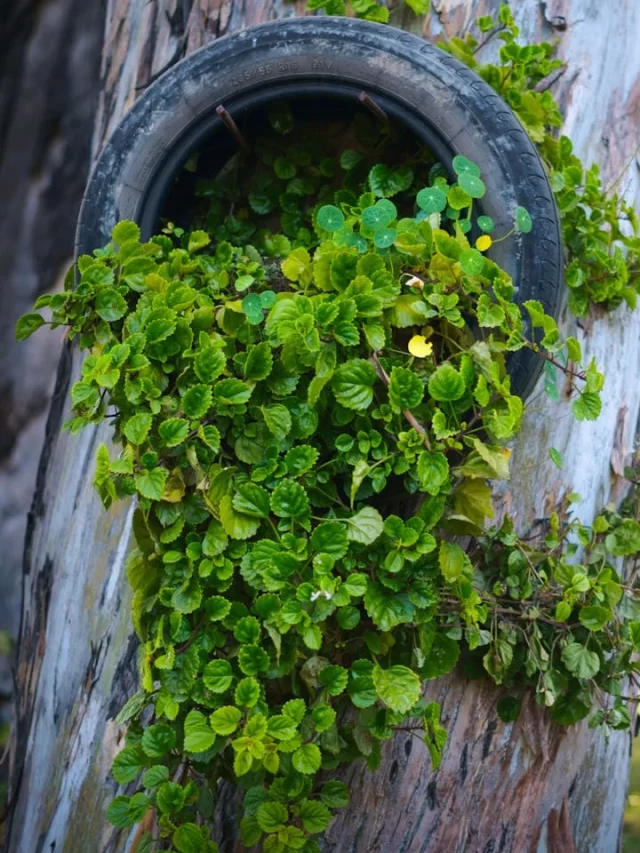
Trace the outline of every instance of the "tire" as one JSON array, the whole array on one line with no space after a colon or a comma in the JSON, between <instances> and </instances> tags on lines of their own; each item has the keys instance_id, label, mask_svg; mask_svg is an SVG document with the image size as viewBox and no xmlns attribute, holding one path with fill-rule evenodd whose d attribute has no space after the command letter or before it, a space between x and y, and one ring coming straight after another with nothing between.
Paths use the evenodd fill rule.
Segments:
<instances>
[{"instance_id":1,"label":"tire","mask_svg":"<svg viewBox=\"0 0 640 853\"><path fill-rule=\"evenodd\" d=\"M483 212L495 219L498 234L510 230L518 204L529 209L535 224L530 235L517 234L491 248L489 255L513 277L518 302L536 298L553 317L558 316L563 280L563 252L559 216L544 167L531 141L511 110L480 77L450 55L412 35L378 24L346 18L315 17L283 20L254 27L216 41L185 58L154 82L128 113L105 146L88 183L79 218L76 239L76 255L88 253L108 242L113 225L122 218L139 222L145 240L153 234L164 195L183 162L221 123L215 108L222 103L233 116L252 103L297 94L308 96L320 89L351 99L363 90L422 137L446 165L459 153L479 164L488 190L482 201ZM528 349L511 354L509 364L513 392L525 398L531 391L542 369L542 360Z\"/></svg>"}]
</instances>

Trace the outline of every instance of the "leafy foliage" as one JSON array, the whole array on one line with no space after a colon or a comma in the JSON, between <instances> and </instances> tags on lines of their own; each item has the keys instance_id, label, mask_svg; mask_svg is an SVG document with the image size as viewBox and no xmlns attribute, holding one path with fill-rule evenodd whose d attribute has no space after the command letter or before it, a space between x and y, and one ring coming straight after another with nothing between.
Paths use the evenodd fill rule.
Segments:
<instances>
[{"instance_id":1,"label":"leafy foliage","mask_svg":"<svg viewBox=\"0 0 640 853\"><path fill-rule=\"evenodd\" d=\"M141 641L141 689L122 710L118 722L128 722L126 745L114 762L114 778L123 785L138 781L136 793L115 797L108 818L124 829L156 809L160 836L177 851L217 851L204 825L213 815L217 780L234 778L245 793L241 840L269 851L319 850L313 836L326 831L335 810L348 804L348 789L338 780L319 785L316 776L359 758L376 768L382 743L409 719L420 718L432 764L438 768L447 741L438 705L421 699L422 682L450 673L462 655L468 673L484 672L498 684L531 688L559 723L572 723L588 715L605 690L611 697L591 720L617 729L630 723L622 692L640 644L640 613L633 587L621 577L616 560L640 552L640 523L609 508L588 529L570 517L567 499L537 539L521 540L509 518L494 526L490 482L509 478L509 442L518 431L524 405L511 391L504 355L529 347L568 377L578 420L598 417L603 379L594 363L583 364L579 341L562 339L555 322L535 300L518 306L510 277L484 254L492 244L493 219L472 214L485 189L480 165L458 156L452 161L453 181L428 152L418 151L410 164L380 162L380 130L365 121L356 124L357 147L323 159L292 139L293 115L283 103L269 113L276 139L257 140L262 166L247 182L199 181L200 208L191 233L171 224L146 244L134 223L120 222L108 247L78 259L76 285L38 301L88 354L72 393L71 433L110 418L120 453L98 448L94 483L105 505L135 495L135 549L128 563L135 629ZM609 265L623 237L610 226L621 206L614 202L599 220L595 177L580 190L572 160L554 167L552 177L561 202L571 174L575 205L561 205L573 269L583 269L581 297L613 304L629 294L609 280L606 300L586 281ZM500 12L504 65L479 69L526 117L530 87L556 67L546 46L523 55L510 17ZM550 158L556 144L545 128L558 123L551 100L535 96L543 117L538 143ZM535 231L535 219L521 206L514 213L514 230ZM26 338L45 321L31 313L18 323L17 337ZM452 40L450 49L473 64L474 41ZM503 719L516 719L520 701L508 697L498 708ZM356 13L375 18L377 5L353 3ZM606 230L608 243L599 256L592 248ZM460 533L472 537L466 552L453 538ZM317 4L333 14L345 10L332 2ZM539 338L528 338L523 310ZM467 235L476 224L481 235L472 243Z\"/></svg>"},{"instance_id":2,"label":"leafy foliage","mask_svg":"<svg viewBox=\"0 0 640 853\"><path fill-rule=\"evenodd\" d=\"M518 45L519 30L507 4L502 4L496 19L486 15L477 22L483 37L481 41L469 34L463 39L455 37L439 45L478 73L513 109L534 143L548 168L551 182L561 216L564 241L569 254L565 275L569 291L569 307L579 317L585 317L592 303L611 310L624 301L634 309L640 289L640 231L636 210L616 191L623 174L608 188L604 187L596 163L587 169L573 151L571 139L556 132L562 121L559 107L548 87L564 70L562 60L553 58L556 46L547 42L530 45ZM477 57L477 51L493 37L501 41L497 64L483 64ZM532 222L527 210L515 212L517 228L526 234L531 230Z\"/></svg>"}]
</instances>

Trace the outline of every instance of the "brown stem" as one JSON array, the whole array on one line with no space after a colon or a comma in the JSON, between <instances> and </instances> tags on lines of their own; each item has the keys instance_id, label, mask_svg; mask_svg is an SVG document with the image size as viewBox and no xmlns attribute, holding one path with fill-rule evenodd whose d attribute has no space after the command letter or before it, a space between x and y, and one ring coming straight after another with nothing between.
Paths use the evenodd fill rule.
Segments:
<instances>
[{"instance_id":1,"label":"brown stem","mask_svg":"<svg viewBox=\"0 0 640 853\"><path fill-rule=\"evenodd\" d=\"M422 435L426 448L431 452L432 448L425 429L417 420L413 414L409 409L405 409L401 412L407 421L416 431ZM376 353L373 353L369 359L376 369L377 374L383 383L388 387L390 383L389 377L379 360Z\"/></svg>"}]
</instances>

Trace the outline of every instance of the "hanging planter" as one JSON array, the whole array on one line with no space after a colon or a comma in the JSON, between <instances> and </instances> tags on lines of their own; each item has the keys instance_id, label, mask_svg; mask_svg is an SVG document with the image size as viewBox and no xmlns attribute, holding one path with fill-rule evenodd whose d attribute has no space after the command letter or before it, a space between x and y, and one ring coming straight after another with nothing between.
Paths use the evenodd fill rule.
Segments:
<instances>
[{"instance_id":1,"label":"hanging planter","mask_svg":"<svg viewBox=\"0 0 640 853\"><path fill-rule=\"evenodd\" d=\"M240 130L276 101L287 101L307 110L366 111L381 122L392 122L428 146L438 160L449 167L454 156L460 154L481 165L486 192L481 202L482 212L496 223L496 234L509 231L519 205L529 209L535 220L534 230L494 244L488 255L513 277L518 302L537 298L551 315L557 316L562 280L562 246L558 214L545 170L530 140L510 109L478 76L449 55L415 37L372 23L341 18L306 18L265 24L217 41L183 60L148 88L116 130L102 152L89 183L77 228L77 254L87 253L107 242L114 224L120 219L137 220L146 239L156 232L176 178L191 155L205 147L220 169L240 147L251 144L251 136ZM543 362L528 349L510 355L509 369L515 393L526 397L538 376Z\"/></svg>"}]
</instances>

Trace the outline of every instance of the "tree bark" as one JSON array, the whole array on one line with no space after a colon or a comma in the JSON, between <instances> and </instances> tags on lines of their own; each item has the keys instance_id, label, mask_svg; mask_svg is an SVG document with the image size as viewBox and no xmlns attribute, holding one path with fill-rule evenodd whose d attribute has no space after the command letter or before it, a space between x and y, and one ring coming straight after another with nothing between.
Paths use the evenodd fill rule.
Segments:
<instances>
[{"instance_id":1,"label":"tree bark","mask_svg":"<svg viewBox=\"0 0 640 853\"><path fill-rule=\"evenodd\" d=\"M0 569L0 627L15 639L20 625L21 571L27 514L32 498L49 405L62 344L62 329L51 335L45 330L20 346L14 341L15 322L39 294L56 288L73 257L75 223L89 166L91 133L97 100L104 13L103 3L80 0L51 0L39 4L29 0L17 0L3 8L0 36L0 263L2 274L0 289L0 539L3 548ZM0 656L0 720L10 724L12 676L10 656ZM5 780L7 764L0 765L0 779Z\"/></svg>"},{"instance_id":2,"label":"tree bark","mask_svg":"<svg viewBox=\"0 0 640 853\"><path fill-rule=\"evenodd\" d=\"M112 719L136 686L136 642L131 636L128 593L123 570L131 527L132 507L121 503L106 514L92 492L93 453L107 428L70 438L58 430L69 411L67 388L78 373L78 353L66 349L60 370L27 538L18 680L20 686L18 733L12 749L13 801L9 851L134 851L136 836L111 828L104 819L105 805L117 790L108 772L123 735ZM625 796L630 734L616 733L609 742L583 725L568 730L555 726L528 698L518 723L502 724L494 710L501 692L487 681L467 682L457 674L428 684L427 696L441 702L449 739L441 769L433 774L423 746L409 736L398 736L385 748L381 767L374 775L358 764L349 770L353 803L331 824L324 847L325 853L572 853L615 853L619 847ZM622 308L610 315L593 315L581 325L565 312L562 325L606 371L605 404L598 422L576 424L570 413L570 400L550 404L538 390L530 399L524 427L513 451L513 481L496 496L523 530L543 516L565 491L578 491L583 497L576 510L587 524L600 506L623 495L622 471L633 455L640 407L640 386L629 378L640 375L640 316ZM604 4L582 0L520 0L515 11L525 38L559 37L559 51L569 67L555 87L565 112L565 126L583 159L600 161L606 181L614 181L633 155L640 109L640 59L633 36L640 30L640 6L632 0ZM187 52L240 27L303 10L276 0L243 3L236 0L109 0L101 95L94 139L94 154L134 99L156 75ZM497 0L433 0L433 13L421 21L395 11L396 22L434 39L443 32L461 35L478 16L497 9ZM242 850L235 838L233 808L220 813L223 853ZM621 182L629 198L638 197L638 170L633 162ZM547 458L550 445L562 452L566 463L560 473Z\"/></svg>"}]
</instances>

